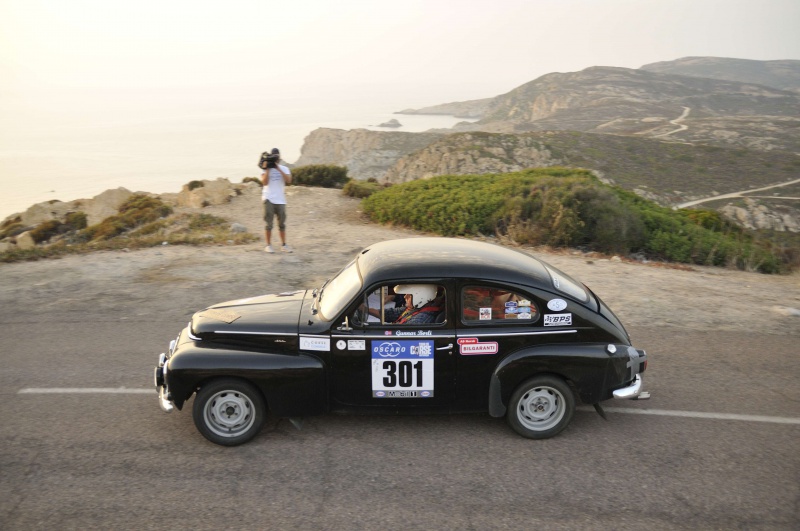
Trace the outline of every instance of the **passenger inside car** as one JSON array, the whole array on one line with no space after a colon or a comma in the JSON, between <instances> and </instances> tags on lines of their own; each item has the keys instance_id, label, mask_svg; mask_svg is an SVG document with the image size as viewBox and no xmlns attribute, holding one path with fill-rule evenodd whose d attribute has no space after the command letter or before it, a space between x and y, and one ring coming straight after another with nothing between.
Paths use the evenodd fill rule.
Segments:
<instances>
[{"instance_id":1,"label":"passenger inside car","mask_svg":"<svg viewBox=\"0 0 800 531\"><path fill-rule=\"evenodd\" d=\"M535 320L537 312L535 305L526 297L518 293L502 289L477 286L466 286L462 292L462 319L467 322L474 321L517 319Z\"/></svg>"}]
</instances>

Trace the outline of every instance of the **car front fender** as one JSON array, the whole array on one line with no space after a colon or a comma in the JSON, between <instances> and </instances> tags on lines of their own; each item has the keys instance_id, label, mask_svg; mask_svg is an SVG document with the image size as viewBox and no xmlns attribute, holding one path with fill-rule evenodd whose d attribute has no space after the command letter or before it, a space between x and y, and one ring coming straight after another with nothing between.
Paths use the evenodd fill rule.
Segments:
<instances>
[{"instance_id":1,"label":"car front fender","mask_svg":"<svg viewBox=\"0 0 800 531\"><path fill-rule=\"evenodd\" d=\"M219 377L239 378L251 382L261 391L271 412L280 417L294 417L324 413L327 406L325 368L324 363L314 356L302 354L270 353L189 347L178 350L169 360L168 387L173 403L179 409L203 383Z\"/></svg>"}]
</instances>

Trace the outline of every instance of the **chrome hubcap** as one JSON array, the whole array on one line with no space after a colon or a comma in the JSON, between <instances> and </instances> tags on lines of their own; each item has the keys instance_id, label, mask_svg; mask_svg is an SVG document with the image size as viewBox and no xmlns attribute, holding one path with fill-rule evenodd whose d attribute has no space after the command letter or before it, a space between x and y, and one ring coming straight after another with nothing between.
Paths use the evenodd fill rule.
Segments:
<instances>
[{"instance_id":1,"label":"chrome hubcap","mask_svg":"<svg viewBox=\"0 0 800 531\"><path fill-rule=\"evenodd\" d=\"M558 390L545 386L532 388L520 398L517 407L517 417L520 423L526 428L533 431L543 431L551 428L558 424L566 412L566 407L564 398Z\"/></svg>"},{"instance_id":2,"label":"chrome hubcap","mask_svg":"<svg viewBox=\"0 0 800 531\"><path fill-rule=\"evenodd\" d=\"M247 431L255 422L254 406L249 397L239 392L228 390L217 392L208 400L204 409L204 419L209 429L216 434L225 437L235 437Z\"/></svg>"}]
</instances>

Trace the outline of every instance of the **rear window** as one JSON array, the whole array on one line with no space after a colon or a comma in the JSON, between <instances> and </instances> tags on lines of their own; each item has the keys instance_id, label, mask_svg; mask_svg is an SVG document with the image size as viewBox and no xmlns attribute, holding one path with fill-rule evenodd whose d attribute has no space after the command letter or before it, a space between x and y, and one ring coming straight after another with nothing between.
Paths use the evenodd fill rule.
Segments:
<instances>
[{"instance_id":1,"label":"rear window","mask_svg":"<svg viewBox=\"0 0 800 531\"><path fill-rule=\"evenodd\" d=\"M534 302L527 296L521 293L501 288L473 285L462 288L461 313L462 321L466 323L509 322L519 323L523 322L532 323L538 319L538 311Z\"/></svg>"},{"instance_id":2,"label":"rear window","mask_svg":"<svg viewBox=\"0 0 800 531\"><path fill-rule=\"evenodd\" d=\"M588 294L585 288L580 284L563 273L548 266L545 266L551 277L555 289L568 295L573 298L582 302L588 302L589 298Z\"/></svg>"}]
</instances>

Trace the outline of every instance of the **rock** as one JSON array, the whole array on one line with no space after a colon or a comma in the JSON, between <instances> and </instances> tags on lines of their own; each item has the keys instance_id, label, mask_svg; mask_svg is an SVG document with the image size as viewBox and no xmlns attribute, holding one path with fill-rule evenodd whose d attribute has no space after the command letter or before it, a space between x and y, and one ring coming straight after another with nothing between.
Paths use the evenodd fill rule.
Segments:
<instances>
[{"instance_id":1,"label":"rock","mask_svg":"<svg viewBox=\"0 0 800 531\"><path fill-rule=\"evenodd\" d=\"M779 306L773 306L771 310L781 315L788 316L800 317L800 309L793 308L789 307Z\"/></svg>"},{"instance_id":2,"label":"rock","mask_svg":"<svg viewBox=\"0 0 800 531\"><path fill-rule=\"evenodd\" d=\"M387 122L384 122L376 127L395 128L402 127L402 124L396 119L391 119Z\"/></svg>"},{"instance_id":3,"label":"rock","mask_svg":"<svg viewBox=\"0 0 800 531\"><path fill-rule=\"evenodd\" d=\"M776 205L770 208L750 198L745 198L745 207L740 207L729 204L720 209L721 213L736 223L748 229L764 229L782 232L800 232L800 216L788 206Z\"/></svg>"},{"instance_id":4,"label":"rock","mask_svg":"<svg viewBox=\"0 0 800 531\"><path fill-rule=\"evenodd\" d=\"M184 185L181 192L177 196L177 205L182 207L201 208L211 205L221 205L229 202L231 198L237 195L237 191L233 184L225 178L222 177L212 181L202 180L203 186L189 190L189 184Z\"/></svg>"},{"instance_id":5,"label":"rock","mask_svg":"<svg viewBox=\"0 0 800 531\"><path fill-rule=\"evenodd\" d=\"M50 201L36 204L30 207L20 215L21 221L25 226L33 226L43 222L55 219L63 219L67 212L73 209L72 203L66 203L59 201Z\"/></svg>"},{"instance_id":6,"label":"rock","mask_svg":"<svg viewBox=\"0 0 800 531\"><path fill-rule=\"evenodd\" d=\"M398 183L445 174L457 175L513 172L532 167L545 167L560 164L560 160L554 157L540 137L520 135L499 135L495 136L471 133L458 133L432 143L399 159L386 173L383 180L393 183Z\"/></svg>"},{"instance_id":7,"label":"rock","mask_svg":"<svg viewBox=\"0 0 800 531\"><path fill-rule=\"evenodd\" d=\"M107 190L89 200L80 200L76 202L87 216L87 224L90 226L101 222L108 217L118 214L120 206L132 196L134 193L122 187Z\"/></svg>"},{"instance_id":8,"label":"rock","mask_svg":"<svg viewBox=\"0 0 800 531\"><path fill-rule=\"evenodd\" d=\"M33 238L30 230L22 233L16 237L17 248L21 250L28 250L36 248L36 243Z\"/></svg>"},{"instance_id":9,"label":"rock","mask_svg":"<svg viewBox=\"0 0 800 531\"><path fill-rule=\"evenodd\" d=\"M16 247L15 246L14 244L9 241L4 241L0 242L0 253L6 252L11 250Z\"/></svg>"},{"instance_id":10,"label":"rock","mask_svg":"<svg viewBox=\"0 0 800 531\"><path fill-rule=\"evenodd\" d=\"M445 135L441 133L411 133L395 131L370 131L365 129L343 130L320 128L311 132L306 138L296 165L300 166L314 164L330 164L348 167L348 176L355 179L364 180L371 178L382 179L388 170L402 157L427 146Z\"/></svg>"},{"instance_id":11,"label":"rock","mask_svg":"<svg viewBox=\"0 0 800 531\"><path fill-rule=\"evenodd\" d=\"M245 233L249 230L243 225L239 223L233 223L230 228L231 232L234 233Z\"/></svg>"}]
</instances>

